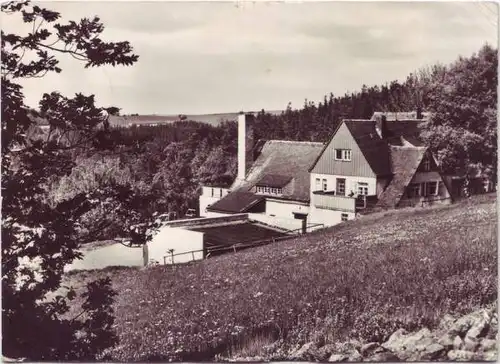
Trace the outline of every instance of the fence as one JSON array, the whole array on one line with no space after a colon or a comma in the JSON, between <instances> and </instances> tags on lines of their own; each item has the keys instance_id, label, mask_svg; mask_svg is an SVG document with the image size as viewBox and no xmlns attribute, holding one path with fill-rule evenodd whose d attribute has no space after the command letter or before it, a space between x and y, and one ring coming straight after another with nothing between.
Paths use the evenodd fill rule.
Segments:
<instances>
[{"instance_id":1,"label":"fence","mask_svg":"<svg viewBox=\"0 0 500 364\"><path fill-rule=\"evenodd\" d=\"M294 235L289 235L256 241L252 241L242 242L230 245L220 245L212 246L202 249L179 253L175 254L171 250L170 254L163 256L163 264L167 266L167 258L171 258L171 264L175 264L175 257L177 256L186 255L190 254L192 257L192 261L198 260L195 257L195 253L203 252L205 258L219 255L230 252L235 252L243 250L254 247L268 245L280 241L296 238L297 234L293 232L301 233L302 229L298 229L295 231L291 231ZM309 224L306 228L315 228L324 227L324 224Z\"/></svg>"}]
</instances>

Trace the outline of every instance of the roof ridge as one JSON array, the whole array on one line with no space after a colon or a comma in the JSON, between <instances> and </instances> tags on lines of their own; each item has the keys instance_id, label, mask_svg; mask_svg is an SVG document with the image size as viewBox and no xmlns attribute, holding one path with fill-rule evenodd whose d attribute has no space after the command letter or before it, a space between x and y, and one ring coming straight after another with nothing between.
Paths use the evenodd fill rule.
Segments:
<instances>
[{"instance_id":1,"label":"roof ridge","mask_svg":"<svg viewBox=\"0 0 500 364\"><path fill-rule=\"evenodd\" d=\"M324 144L320 142L304 141L283 140L278 140L270 139L272 140L268 140L265 142L281 143L294 144L313 145L324 145Z\"/></svg>"}]
</instances>

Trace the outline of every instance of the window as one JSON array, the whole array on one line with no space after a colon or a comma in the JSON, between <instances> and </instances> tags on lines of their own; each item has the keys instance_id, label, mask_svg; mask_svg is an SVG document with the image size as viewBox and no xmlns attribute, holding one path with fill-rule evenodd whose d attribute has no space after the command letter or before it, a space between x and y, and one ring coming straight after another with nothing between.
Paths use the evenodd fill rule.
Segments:
<instances>
[{"instance_id":1,"label":"window","mask_svg":"<svg viewBox=\"0 0 500 364\"><path fill-rule=\"evenodd\" d=\"M327 191L327 181L328 180L324 179L322 181L322 187L323 191Z\"/></svg>"},{"instance_id":2,"label":"window","mask_svg":"<svg viewBox=\"0 0 500 364\"><path fill-rule=\"evenodd\" d=\"M336 190L336 194L339 195L345 196L345 186L346 180L343 178L337 178L336 183L337 183Z\"/></svg>"},{"instance_id":3,"label":"window","mask_svg":"<svg viewBox=\"0 0 500 364\"><path fill-rule=\"evenodd\" d=\"M358 194L361 195L368 195L368 183L364 182L358 182Z\"/></svg>"},{"instance_id":4,"label":"window","mask_svg":"<svg viewBox=\"0 0 500 364\"><path fill-rule=\"evenodd\" d=\"M341 221L347 221L348 219L348 214L344 213L342 213L341 216Z\"/></svg>"},{"instance_id":5,"label":"window","mask_svg":"<svg viewBox=\"0 0 500 364\"><path fill-rule=\"evenodd\" d=\"M283 192L282 188L274 188L266 186L258 186L257 185L256 190L257 193L275 195L281 195Z\"/></svg>"},{"instance_id":6,"label":"window","mask_svg":"<svg viewBox=\"0 0 500 364\"><path fill-rule=\"evenodd\" d=\"M422 166L424 171L430 171L431 167L430 159L428 158L427 158L423 161L423 165Z\"/></svg>"},{"instance_id":7,"label":"window","mask_svg":"<svg viewBox=\"0 0 500 364\"><path fill-rule=\"evenodd\" d=\"M319 178L316 178L315 181L315 191L320 191L321 189L321 182Z\"/></svg>"},{"instance_id":8,"label":"window","mask_svg":"<svg viewBox=\"0 0 500 364\"><path fill-rule=\"evenodd\" d=\"M347 161L351 161L351 150L349 149L335 149L335 160Z\"/></svg>"},{"instance_id":9,"label":"window","mask_svg":"<svg viewBox=\"0 0 500 364\"><path fill-rule=\"evenodd\" d=\"M408 197L410 198L415 197L419 197L420 195L420 184L411 184L408 188Z\"/></svg>"},{"instance_id":10,"label":"window","mask_svg":"<svg viewBox=\"0 0 500 364\"><path fill-rule=\"evenodd\" d=\"M214 188L211 188L211 197L214 197Z\"/></svg>"},{"instance_id":11,"label":"window","mask_svg":"<svg viewBox=\"0 0 500 364\"><path fill-rule=\"evenodd\" d=\"M343 157L344 160L349 161L351 160L351 150L344 150L343 153L344 154Z\"/></svg>"},{"instance_id":12,"label":"window","mask_svg":"<svg viewBox=\"0 0 500 364\"><path fill-rule=\"evenodd\" d=\"M426 185L426 196L435 195L439 194L438 193L438 182L427 182Z\"/></svg>"}]
</instances>

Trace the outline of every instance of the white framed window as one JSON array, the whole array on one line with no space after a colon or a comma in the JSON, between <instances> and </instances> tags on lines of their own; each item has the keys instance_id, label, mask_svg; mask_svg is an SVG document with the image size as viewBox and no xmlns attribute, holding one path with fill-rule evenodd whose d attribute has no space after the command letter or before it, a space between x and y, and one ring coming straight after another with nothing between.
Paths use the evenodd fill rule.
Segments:
<instances>
[{"instance_id":1,"label":"white framed window","mask_svg":"<svg viewBox=\"0 0 500 364\"><path fill-rule=\"evenodd\" d=\"M320 191L321 189L321 182L320 178L316 178L315 181L315 191Z\"/></svg>"},{"instance_id":2,"label":"white framed window","mask_svg":"<svg viewBox=\"0 0 500 364\"><path fill-rule=\"evenodd\" d=\"M357 185L357 191L359 195L368 195L368 183L366 182L358 182Z\"/></svg>"},{"instance_id":3,"label":"white framed window","mask_svg":"<svg viewBox=\"0 0 500 364\"><path fill-rule=\"evenodd\" d=\"M211 188L211 197L214 197L214 188Z\"/></svg>"},{"instance_id":4,"label":"white framed window","mask_svg":"<svg viewBox=\"0 0 500 364\"><path fill-rule=\"evenodd\" d=\"M346 213L342 213L341 216L341 221L347 221L348 219L348 214Z\"/></svg>"},{"instance_id":5,"label":"white framed window","mask_svg":"<svg viewBox=\"0 0 500 364\"><path fill-rule=\"evenodd\" d=\"M350 149L335 149L335 160L346 161L351 161L351 158L352 154Z\"/></svg>"},{"instance_id":6,"label":"white framed window","mask_svg":"<svg viewBox=\"0 0 500 364\"><path fill-rule=\"evenodd\" d=\"M265 194L280 195L283 193L283 189L281 188L274 188L267 186L257 186L256 188L256 192L258 193Z\"/></svg>"},{"instance_id":7,"label":"white framed window","mask_svg":"<svg viewBox=\"0 0 500 364\"><path fill-rule=\"evenodd\" d=\"M323 191L327 191L327 181L326 179L322 179L322 189Z\"/></svg>"}]
</instances>

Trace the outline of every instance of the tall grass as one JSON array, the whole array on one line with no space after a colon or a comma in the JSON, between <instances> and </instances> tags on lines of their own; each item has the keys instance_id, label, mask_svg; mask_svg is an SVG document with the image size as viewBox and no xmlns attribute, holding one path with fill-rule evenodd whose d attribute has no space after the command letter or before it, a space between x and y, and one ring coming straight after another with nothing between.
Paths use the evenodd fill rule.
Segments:
<instances>
[{"instance_id":1,"label":"tall grass","mask_svg":"<svg viewBox=\"0 0 500 364\"><path fill-rule=\"evenodd\" d=\"M331 343L352 338L372 341L384 340L397 328L415 329L424 326L432 328L445 313L460 314L495 301L497 296L497 232L495 203L487 200L474 203L460 204L450 207L385 213L371 216L289 241L211 259L187 266L150 268L141 270L112 271L114 287L120 292L116 303L117 327L121 343L111 353L116 360L208 360L221 353L254 353L271 341L280 339L284 348L311 341ZM106 274L94 271L88 278Z\"/></svg>"}]
</instances>

